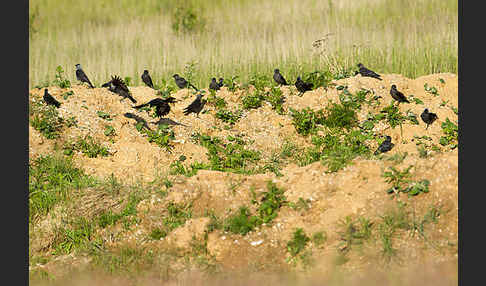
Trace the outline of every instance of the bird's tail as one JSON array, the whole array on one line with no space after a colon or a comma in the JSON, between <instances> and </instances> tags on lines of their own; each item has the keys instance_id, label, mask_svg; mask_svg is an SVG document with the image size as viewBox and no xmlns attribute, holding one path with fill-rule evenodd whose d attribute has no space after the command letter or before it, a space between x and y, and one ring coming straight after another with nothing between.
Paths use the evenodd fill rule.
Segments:
<instances>
[{"instance_id":1,"label":"bird's tail","mask_svg":"<svg viewBox=\"0 0 486 286\"><path fill-rule=\"evenodd\" d=\"M196 90L196 91L200 90L192 84L190 83L188 83L189 85L190 86Z\"/></svg>"},{"instance_id":2,"label":"bird's tail","mask_svg":"<svg viewBox=\"0 0 486 286\"><path fill-rule=\"evenodd\" d=\"M130 95L128 95L128 98L134 103L138 102Z\"/></svg>"},{"instance_id":3,"label":"bird's tail","mask_svg":"<svg viewBox=\"0 0 486 286\"><path fill-rule=\"evenodd\" d=\"M138 109L144 107L148 105L148 103L144 103L146 104L137 105L139 106L135 106L132 108Z\"/></svg>"},{"instance_id":4,"label":"bird's tail","mask_svg":"<svg viewBox=\"0 0 486 286\"><path fill-rule=\"evenodd\" d=\"M95 88L95 86L93 86L91 82L88 80L88 82L91 88Z\"/></svg>"}]
</instances>

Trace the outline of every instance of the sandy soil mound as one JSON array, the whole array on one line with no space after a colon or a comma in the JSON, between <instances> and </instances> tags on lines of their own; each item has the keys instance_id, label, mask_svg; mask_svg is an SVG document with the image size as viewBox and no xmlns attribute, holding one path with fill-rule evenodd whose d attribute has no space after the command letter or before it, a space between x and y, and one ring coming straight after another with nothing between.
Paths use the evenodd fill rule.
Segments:
<instances>
[{"instance_id":1,"label":"sandy soil mound","mask_svg":"<svg viewBox=\"0 0 486 286\"><path fill-rule=\"evenodd\" d=\"M156 248L174 244L179 248L188 248L193 237L203 237L209 221L204 212L211 209L221 217L252 201L250 189L259 194L266 190L267 181L271 180L284 190L287 201L296 203L301 199L309 201L309 209L303 212L284 205L270 227L263 226L243 237L221 231L211 232L207 238L207 249L217 262L230 269L251 265L257 269L275 267L288 268L286 246L296 228L303 228L309 235L322 231L328 235L324 246L312 245L317 271L327 272L337 255L335 251L341 247L340 224L345 217L365 217L375 219L397 203L384 191L390 187L384 180L382 174L391 165L401 170L413 164L412 172L414 180L429 179L431 192L420 195L420 199L400 197L422 215L433 205L442 207L443 211L437 224L428 225L428 243L418 236L405 235L398 237L394 245L405 263L457 261L458 159L457 149L443 151L426 158L420 158L414 136L428 135L437 146L442 134L441 123L448 118L455 123L458 118L451 107L458 107L458 75L446 73L430 75L412 79L395 74L383 75L383 81L357 76L332 82L334 87L315 89L299 97L291 94L292 87L280 87L286 98L284 110L308 108L316 110L325 108L329 102L339 102L337 86L344 85L352 94L362 88L371 90L373 96L382 96L375 107L364 107L358 115L360 121L366 120L369 112L377 112L391 103L389 88L393 84L408 97L419 98L424 104L399 104L400 112L412 111L416 115L420 125L406 124L401 128L390 128L387 124L376 125L374 130L384 135L390 135L395 146L387 155L409 153L399 164L392 161L355 159L352 164L332 174L319 161L300 168L293 163L283 167L281 178L270 172L250 176L215 171L201 170L193 177L171 176L174 183L166 198L162 200L156 196L142 201L137 205L140 221L134 229L124 235L123 242L131 241ZM69 141L79 136L90 135L107 147L113 155L108 157L88 158L80 154L74 154L75 162L89 173L101 177L112 175L127 183L138 181L149 182L159 175L168 173L169 165L183 155L187 157L185 165L198 161L207 161L206 149L190 141L194 132L222 137L239 134L253 141L252 147L262 152L262 160L268 159L274 151L281 149L286 140L292 140L300 147L311 146L310 138L305 138L296 133L290 115L278 115L268 103L260 108L244 112L242 118L228 130L222 122L214 117L215 107L206 105L208 112L200 114L198 119L193 115L185 116L182 111L194 98L187 88L172 95L180 101L173 105L169 118L188 126L173 126L176 139L171 153L150 142L134 128L134 121L123 117L124 112L134 113L150 122L156 121L143 111L135 111L128 100L120 102L120 97L102 88L88 89L83 86L74 86L70 89L75 93L66 100L59 96L68 90L50 86L49 92L63 104L58 110L64 119L75 115L79 126L66 129L59 141ZM158 225L167 202L192 202L194 217L183 226L159 241L147 241L143 239ZM46 139L29 126L29 154L31 158L52 152L55 141ZM363 259L380 255L370 247L359 253L350 253L351 260L345 265L352 271L372 267L377 260ZM133 96L140 104L155 98L155 91L147 87L130 87ZM241 90L233 93L224 88L216 94L225 99L230 109L236 108L241 101ZM440 118L426 130L420 116L426 106ZM116 132L111 143L104 134L105 125L112 125ZM108 121L99 117L97 111L107 112L114 120ZM424 84L436 87L438 96L425 91ZM33 98L42 96L43 90L30 91Z\"/></svg>"}]
</instances>

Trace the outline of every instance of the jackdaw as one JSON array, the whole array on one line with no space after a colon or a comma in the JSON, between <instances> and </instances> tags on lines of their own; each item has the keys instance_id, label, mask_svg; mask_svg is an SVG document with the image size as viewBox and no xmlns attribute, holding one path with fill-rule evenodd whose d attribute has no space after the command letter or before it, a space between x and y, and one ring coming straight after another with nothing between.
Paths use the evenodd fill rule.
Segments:
<instances>
[{"instance_id":1,"label":"jackdaw","mask_svg":"<svg viewBox=\"0 0 486 286\"><path fill-rule=\"evenodd\" d=\"M312 90L313 86L313 83L307 83L303 81L302 81L300 77L297 77L295 84L296 87L299 92L299 96L303 95L306 91L308 91Z\"/></svg>"},{"instance_id":2,"label":"jackdaw","mask_svg":"<svg viewBox=\"0 0 486 286\"><path fill-rule=\"evenodd\" d=\"M43 98L47 105L53 105L57 108L59 108L61 104L53 97L48 93L48 89L46 88L44 93Z\"/></svg>"},{"instance_id":3,"label":"jackdaw","mask_svg":"<svg viewBox=\"0 0 486 286\"><path fill-rule=\"evenodd\" d=\"M387 152L391 150L395 144L391 143L391 136L386 136L386 140L382 142L382 143L374 153L374 155L378 155L378 154Z\"/></svg>"},{"instance_id":4,"label":"jackdaw","mask_svg":"<svg viewBox=\"0 0 486 286\"><path fill-rule=\"evenodd\" d=\"M177 86L181 89L186 88L188 85L195 89L197 92L198 88L193 85L187 81L187 80L182 77L181 78L178 74L174 74L173 77L175 80Z\"/></svg>"},{"instance_id":5,"label":"jackdaw","mask_svg":"<svg viewBox=\"0 0 486 286\"><path fill-rule=\"evenodd\" d=\"M198 118L198 115L201 111L206 103L206 100L201 100L201 99L203 95L204 94L198 93L195 100L189 105L184 109L184 115L188 115L191 113L196 113L196 114Z\"/></svg>"},{"instance_id":6,"label":"jackdaw","mask_svg":"<svg viewBox=\"0 0 486 286\"><path fill-rule=\"evenodd\" d=\"M410 103L407 99L403 93L397 90L396 85L393 84L391 87L390 92L390 94L394 100L398 101L398 103L403 102Z\"/></svg>"},{"instance_id":7,"label":"jackdaw","mask_svg":"<svg viewBox=\"0 0 486 286\"><path fill-rule=\"evenodd\" d=\"M216 91L220 89L220 85L216 82L216 78L213 77L209 86L209 89L214 90Z\"/></svg>"},{"instance_id":8,"label":"jackdaw","mask_svg":"<svg viewBox=\"0 0 486 286\"><path fill-rule=\"evenodd\" d=\"M128 88L124 82L121 78L115 75L114 78L112 75L112 79L109 88L109 90L123 97L123 99L127 98L133 102L134 103L138 102L132 97Z\"/></svg>"},{"instance_id":9,"label":"jackdaw","mask_svg":"<svg viewBox=\"0 0 486 286\"><path fill-rule=\"evenodd\" d=\"M149 74L148 70L144 70L144 71L141 77L143 82L148 86L154 89L154 86L151 78Z\"/></svg>"},{"instance_id":10,"label":"jackdaw","mask_svg":"<svg viewBox=\"0 0 486 286\"><path fill-rule=\"evenodd\" d=\"M425 108L423 112L420 114L421 118L426 124L426 129L427 129L429 125L433 123L437 118L438 120L438 116L434 113L429 112L428 108Z\"/></svg>"},{"instance_id":11,"label":"jackdaw","mask_svg":"<svg viewBox=\"0 0 486 286\"><path fill-rule=\"evenodd\" d=\"M157 117L161 117L167 115L170 111L170 107L169 103L173 103L175 102L175 98L170 96L168 98L164 99L160 98L156 98L144 104L138 105L139 106L134 106L135 109L139 109L146 106L155 107L155 113Z\"/></svg>"},{"instance_id":12,"label":"jackdaw","mask_svg":"<svg viewBox=\"0 0 486 286\"><path fill-rule=\"evenodd\" d=\"M279 69L275 69L274 72L273 78L275 81L276 82L281 85L288 85L286 80L285 79L280 73Z\"/></svg>"},{"instance_id":13,"label":"jackdaw","mask_svg":"<svg viewBox=\"0 0 486 286\"><path fill-rule=\"evenodd\" d=\"M95 88L94 87L83 70L82 69L80 64L76 64L76 76L79 81L88 83L89 84L91 88Z\"/></svg>"},{"instance_id":14,"label":"jackdaw","mask_svg":"<svg viewBox=\"0 0 486 286\"><path fill-rule=\"evenodd\" d=\"M382 80L380 75L366 68L363 64L359 63L358 62L359 71L358 71L361 76L366 77L370 77L375 78L381 80Z\"/></svg>"}]
</instances>

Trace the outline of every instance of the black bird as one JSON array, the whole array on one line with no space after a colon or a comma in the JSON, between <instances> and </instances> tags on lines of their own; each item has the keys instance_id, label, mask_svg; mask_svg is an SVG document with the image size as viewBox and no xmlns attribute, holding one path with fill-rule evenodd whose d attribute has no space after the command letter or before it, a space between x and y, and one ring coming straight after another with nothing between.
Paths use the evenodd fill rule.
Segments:
<instances>
[{"instance_id":1,"label":"black bird","mask_svg":"<svg viewBox=\"0 0 486 286\"><path fill-rule=\"evenodd\" d=\"M148 125L145 119L132 113L126 113L123 115L127 118L133 119L138 123L142 122L143 126L149 130L152 131L152 130Z\"/></svg>"},{"instance_id":2,"label":"black bird","mask_svg":"<svg viewBox=\"0 0 486 286\"><path fill-rule=\"evenodd\" d=\"M216 78L213 77L209 86L209 89L214 90L215 90L215 91L220 89L220 85L216 82Z\"/></svg>"},{"instance_id":3,"label":"black bird","mask_svg":"<svg viewBox=\"0 0 486 286\"><path fill-rule=\"evenodd\" d=\"M398 103L403 102L410 103L407 99L403 93L397 90L396 85L393 84L391 87L390 92L390 94L394 100L398 101Z\"/></svg>"},{"instance_id":4,"label":"black bird","mask_svg":"<svg viewBox=\"0 0 486 286\"><path fill-rule=\"evenodd\" d=\"M224 79L223 78L219 78L218 86L221 88L222 86L223 88L224 82L223 84Z\"/></svg>"},{"instance_id":5,"label":"black bird","mask_svg":"<svg viewBox=\"0 0 486 286\"><path fill-rule=\"evenodd\" d=\"M91 88L95 88L94 87L83 70L82 69L80 64L76 64L76 76L79 81L88 83L89 84Z\"/></svg>"},{"instance_id":6,"label":"black bird","mask_svg":"<svg viewBox=\"0 0 486 286\"><path fill-rule=\"evenodd\" d=\"M169 125L180 125L186 127L188 126L181 123L175 121L169 118L162 118L157 121L153 122L149 122L152 124L160 125L164 124Z\"/></svg>"},{"instance_id":7,"label":"black bird","mask_svg":"<svg viewBox=\"0 0 486 286\"><path fill-rule=\"evenodd\" d=\"M112 80L109 81L101 85L101 87L104 87L109 88L112 82Z\"/></svg>"},{"instance_id":8,"label":"black bird","mask_svg":"<svg viewBox=\"0 0 486 286\"><path fill-rule=\"evenodd\" d=\"M279 69L275 69L274 72L273 78L275 81L276 82L281 85L288 85L286 80L285 79L280 73Z\"/></svg>"},{"instance_id":9,"label":"black bird","mask_svg":"<svg viewBox=\"0 0 486 286\"><path fill-rule=\"evenodd\" d=\"M422 120L426 123L426 129L427 129L429 125L433 123L437 118L438 120L438 116L434 113L429 112L428 108L425 108L421 115L420 115Z\"/></svg>"},{"instance_id":10,"label":"black bird","mask_svg":"<svg viewBox=\"0 0 486 286\"><path fill-rule=\"evenodd\" d=\"M123 99L127 98L133 102L134 103L138 102L132 97L128 88L124 82L120 77L116 76L112 76L112 79L109 88L109 90L123 97Z\"/></svg>"},{"instance_id":11,"label":"black bird","mask_svg":"<svg viewBox=\"0 0 486 286\"><path fill-rule=\"evenodd\" d=\"M395 144L391 143L391 136L386 136L386 140L382 142L382 143L374 153L374 155L378 155L378 154L387 152L391 150Z\"/></svg>"},{"instance_id":12,"label":"black bird","mask_svg":"<svg viewBox=\"0 0 486 286\"><path fill-rule=\"evenodd\" d=\"M382 80L380 75L366 68L363 64L359 63L358 62L359 71L358 71L361 76L366 77L370 77L375 78L381 80Z\"/></svg>"},{"instance_id":13,"label":"black bird","mask_svg":"<svg viewBox=\"0 0 486 286\"><path fill-rule=\"evenodd\" d=\"M148 86L154 89L154 86L151 78L149 74L148 70L144 70L144 71L141 77L143 82Z\"/></svg>"},{"instance_id":14,"label":"black bird","mask_svg":"<svg viewBox=\"0 0 486 286\"><path fill-rule=\"evenodd\" d=\"M188 85L192 87L197 91L199 89L193 85L187 81L187 80L182 77L181 78L178 74L174 74L173 77L175 80L177 86L182 89L187 87Z\"/></svg>"},{"instance_id":15,"label":"black bird","mask_svg":"<svg viewBox=\"0 0 486 286\"><path fill-rule=\"evenodd\" d=\"M295 85L297 89L300 93L299 92L299 96L303 95L306 91L308 91L312 90L313 84L314 83L307 83L303 81L302 81L300 77L297 77L297 79L295 83Z\"/></svg>"},{"instance_id":16,"label":"black bird","mask_svg":"<svg viewBox=\"0 0 486 286\"><path fill-rule=\"evenodd\" d=\"M59 108L61 104L53 97L48 93L48 89L46 88L44 93L43 98L47 105L53 105L57 108Z\"/></svg>"},{"instance_id":17,"label":"black bird","mask_svg":"<svg viewBox=\"0 0 486 286\"><path fill-rule=\"evenodd\" d=\"M203 95L204 94L198 93L195 100L189 105L184 109L184 115L188 115L191 113L196 113L198 118L198 115L201 111L206 103L206 100L201 100L201 99Z\"/></svg>"},{"instance_id":18,"label":"black bird","mask_svg":"<svg viewBox=\"0 0 486 286\"><path fill-rule=\"evenodd\" d=\"M170 111L170 107L169 103L173 103L175 102L175 98L170 96L168 98L164 99L160 98L156 98L144 104L138 105L139 106L134 106L135 109L139 109L146 106L155 107L155 113L157 117L161 117L167 115Z\"/></svg>"}]
</instances>

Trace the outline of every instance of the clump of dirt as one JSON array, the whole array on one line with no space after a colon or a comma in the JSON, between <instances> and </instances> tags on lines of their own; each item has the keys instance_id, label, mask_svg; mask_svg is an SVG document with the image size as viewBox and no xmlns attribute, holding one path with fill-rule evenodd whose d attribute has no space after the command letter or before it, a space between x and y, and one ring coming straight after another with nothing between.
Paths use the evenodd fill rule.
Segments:
<instances>
[{"instance_id":1,"label":"clump of dirt","mask_svg":"<svg viewBox=\"0 0 486 286\"><path fill-rule=\"evenodd\" d=\"M271 172L253 175L246 175L200 169L193 177L169 176L173 183L164 198L154 195L139 202L137 208L139 222L111 245L122 244L129 241L147 246L163 248L172 245L180 249L190 249L193 239L205 239L208 255L217 263L230 270L249 268L258 270L281 269L294 269L286 247L297 228L302 228L309 237L320 232L326 233L326 241L321 245L312 240L308 247L314 271L328 273L342 255L342 223L346 217L370 219L375 226L381 222L384 214L395 208L397 201L405 202L414 216L422 217L433 207L440 208L440 215L436 223L427 224L426 239L414 230L399 230L393 236L393 246L401 260L402 265L413 265L418 262L457 262L458 220L458 151L444 148L432 156L420 156L416 143L417 137L428 136L437 147L442 133L441 123L448 118L455 123L458 117L452 109L458 107L458 80L456 74L437 74L411 79L396 74L382 75L383 81L358 76L334 81L331 87L314 89L300 97L291 92L295 87L284 86L280 88L286 97L284 108L323 110L330 102L339 102L339 86L346 86L351 93L364 89L370 90L378 103L372 107L364 106L358 114L359 122L366 120L369 112L376 113L391 103L390 86L394 83L407 97L420 99L424 104L399 104L399 110L404 113L411 111L418 117L419 125L409 124L394 128L384 124L376 124L374 131L391 136L395 146L386 156L406 154L401 161L356 158L349 166L331 174L319 161L302 167L291 163L282 168L280 178ZM173 126L175 138L171 152L152 143L134 127L134 121L123 116L127 111L136 114L149 122L157 121L145 112L132 109L132 103L102 88L87 89L83 86L72 86L73 93L66 101L59 96L68 90L50 86L49 92L62 103L59 112L64 119L75 115L78 122L77 127L66 128L57 142L73 140L78 136L89 135L109 148L112 156L89 158L79 153L73 155L75 162L88 173L101 177L113 175L124 183L149 182L169 172L169 166L182 155L186 156L185 166L197 161L207 162L206 149L190 140L195 132L224 138L229 135L241 135L252 142L251 147L262 152L262 160L266 160L289 139L301 148L311 146L311 140L296 133L290 114L278 115L269 104L244 112L242 118L229 128L214 116L215 108L208 104L197 119L194 114L185 117L182 110L195 98L187 88L172 94L177 100L168 116L172 119L188 126ZM283 189L287 202L297 203L301 200L307 202L307 209L296 209L287 204L281 207L277 216L270 225L263 224L244 236L230 233L221 229L207 232L209 221L206 211L211 211L221 218L226 218L244 205L255 211L252 201L254 194L266 193L268 180ZM382 175L390 166L402 170L412 165L413 180L430 180L429 192L412 198L402 194L397 200L385 192L389 187ZM192 203L192 218L161 240L147 241L151 231L160 224L167 202ZM370 268L382 258L380 238L375 238L374 242L367 243L357 251L349 252L343 267L351 272ZM29 154L31 158L54 151L56 140L47 140L29 126ZM155 91L147 87L130 87L133 96L140 104L156 97ZM226 100L229 109L238 108L242 91L231 93L224 87L216 94ZM419 117L425 107L438 115L438 120L427 128ZM111 141L104 133L106 124L113 126L116 134ZM97 111L108 113L112 119L108 121L98 116ZM42 90L30 90L31 97L42 97ZM424 90L426 86L436 88L436 94ZM305 270L305 263L297 263L297 269ZM85 208L90 204L79 204Z\"/></svg>"}]
</instances>

